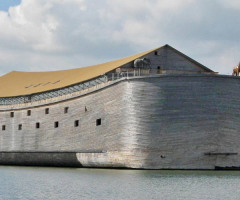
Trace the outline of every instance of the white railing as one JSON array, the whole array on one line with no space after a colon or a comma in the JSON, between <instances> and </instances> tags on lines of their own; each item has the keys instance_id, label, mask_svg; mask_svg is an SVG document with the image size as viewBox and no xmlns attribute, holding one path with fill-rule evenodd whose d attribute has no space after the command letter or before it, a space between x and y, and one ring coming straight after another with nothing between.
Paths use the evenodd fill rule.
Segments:
<instances>
[{"instance_id":1,"label":"white railing","mask_svg":"<svg viewBox=\"0 0 240 200\"><path fill-rule=\"evenodd\" d=\"M63 88L57 90L44 92L42 93L24 96L1 98L0 99L0 106L11 106L16 105L23 106L36 104L43 103L55 102L84 94L97 89L105 87L121 79L124 79L145 76L153 76L167 74L183 74L181 73L188 74L208 74L210 73L202 72L185 71L173 70L149 69L139 69L141 68L136 69L132 68L133 69L128 69L122 68L121 71L112 73L111 72L104 75L95 79L90 80L86 82L77 84L76 85Z\"/></svg>"}]
</instances>

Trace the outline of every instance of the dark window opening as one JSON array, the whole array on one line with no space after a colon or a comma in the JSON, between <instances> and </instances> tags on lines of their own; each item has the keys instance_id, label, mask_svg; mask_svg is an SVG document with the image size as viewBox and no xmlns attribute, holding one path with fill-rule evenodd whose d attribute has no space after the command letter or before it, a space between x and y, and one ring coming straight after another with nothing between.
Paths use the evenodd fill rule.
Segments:
<instances>
[{"instance_id":1,"label":"dark window opening","mask_svg":"<svg viewBox=\"0 0 240 200\"><path fill-rule=\"evenodd\" d=\"M68 114L69 107L65 107L64 110L65 115L67 112Z\"/></svg>"},{"instance_id":2,"label":"dark window opening","mask_svg":"<svg viewBox=\"0 0 240 200\"><path fill-rule=\"evenodd\" d=\"M18 126L18 130L22 130L22 124L19 124Z\"/></svg>"},{"instance_id":3,"label":"dark window opening","mask_svg":"<svg viewBox=\"0 0 240 200\"><path fill-rule=\"evenodd\" d=\"M14 112L11 112L10 115L12 119L14 116Z\"/></svg>"},{"instance_id":4,"label":"dark window opening","mask_svg":"<svg viewBox=\"0 0 240 200\"><path fill-rule=\"evenodd\" d=\"M74 125L76 127L80 126L79 125L79 120L75 120Z\"/></svg>"},{"instance_id":5,"label":"dark window opening","mask_svg":"<svg viewBox=\"0 0 240 200\"><path fill-rule=\"evenodd\" d=\"M162 73L163 68L160 66L158 66L157 69L157 73Z\"/></svg>"},{"instance_id":6,"label":"dark window opening","mask_svg":"<svg viewBox=\"0 0 240 200\"><path fill-rule=\"evenodd\" d=\"M31 110L28 110L27 112L27 116L31 116Z\"/></svg>"},{"instance_id":7,"label":"dark window opening","mask_svg":"<svg viewBox=\"0 0 240 200\"><path fill-rule=\"evenodd\" d=\"M96 126L97 126L101 125L101 119L102 118L96 120Z\"/></svg>"},{"instance_id":8,"label":"dark window opening","mask_svg":"<svg viewBox=\"0 0 240 200\"><path fill-rule=\"evenodd\" d=\"M6 129L6 125L2 125L2 130L5 131Z\"/></svg>"},{"instance_id":9,"label":"dark window opening","mask_svg":"<svg viewBox=\"0 0 240 200\"><path fill-rule=\"evenodd\" d=\"M36 128L39 129L40 127L40 123L38 121L36 124Z\"/></svg>"},{"instance_id":10,"label":"dark window opening","mask_svg":"<svg viewBox=\"0 0 240 200\"><path fill-rule=\"evenodd\" d=\"M54 127L57 128L59 127L59 122L58 121L54 123Z\"/></svg>"},{"instance_id":11,"label":"dark window opening","mask_svg":"<svg viewBox=\"0 0 240 200\"><path fill-rule=\"evenodd\" d=\"M165 158L165 155L161 155L161 158Z\"/></svg>"},{"instance_id":12,"label":"dark window opening","mask_svg":"<svg viewBox=\"0 0 240 200\"><path fill-rule=\"evenodd\" d=\"M45 114L49 114L49 108L46 108L45 110Z\"/></svg>"}]
</instances>

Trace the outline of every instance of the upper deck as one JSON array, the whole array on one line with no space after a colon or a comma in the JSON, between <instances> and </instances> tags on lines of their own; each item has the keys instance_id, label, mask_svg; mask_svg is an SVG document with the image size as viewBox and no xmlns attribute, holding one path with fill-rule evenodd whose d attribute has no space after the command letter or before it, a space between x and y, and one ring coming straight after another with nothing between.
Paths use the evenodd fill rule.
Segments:
<instances>
[{"instance_id":1,"label":"upper deck","mask_svg":"<svg viewBox=\"0 0 240 200\"><path fill-rule=\"evenodd\" d=\"M114 82L118 79L145 76L159 76L169 74L217 74L201 64L166 44L165 46L121 59L98 65L69 70L46 72L16 72L14 71L0 77L0 105L4 106L11 105L17 105L38 104L42 101L55 102L81 95L84 93L94 90L97 88L101 88ZM136 65L135 61L143 58L148 59L151 63L146 66Z\"/></svg>"}]
</instances>

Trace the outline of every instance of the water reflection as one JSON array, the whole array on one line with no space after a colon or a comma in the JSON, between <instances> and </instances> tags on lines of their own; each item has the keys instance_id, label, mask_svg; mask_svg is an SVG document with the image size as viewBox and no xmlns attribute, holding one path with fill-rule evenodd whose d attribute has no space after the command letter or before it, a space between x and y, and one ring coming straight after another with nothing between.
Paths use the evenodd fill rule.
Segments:
<instances>
[{"instance_id":1,"label":"water reflection","mask_svg":"<svg viewBox=\"0 0 240 200\"><path fill-rule=\"evenodd\" d=\"M166 170L162 171L140 170L119 170L97 169L40 168L22 167L0 167L0 199L6 200L44 199L54 200L57 199L110 199L118 200L127 199L177 199L199 199L215 199L219 200L224 199L239 199L240 193L237 189L240 188L240 171L170 171Z\"/></svg>"}]
</instances>

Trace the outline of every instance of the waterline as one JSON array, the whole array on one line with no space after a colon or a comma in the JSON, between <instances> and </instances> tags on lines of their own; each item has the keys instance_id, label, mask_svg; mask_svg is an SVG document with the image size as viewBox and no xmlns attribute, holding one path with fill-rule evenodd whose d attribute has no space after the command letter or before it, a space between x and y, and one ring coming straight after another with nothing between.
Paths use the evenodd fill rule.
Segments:
<instances>
[{"instance_id":1,"label":"waterline","mask_svg":"<svg viewBox=\"0 0 240 200\"><path fill-rule=\"evenodd\" d=\"M165 199L169 200L204 199L220 200L231 199L239 199L240 195L240 180L240 171L190 171L146 170L122 170L100 169L66 168L51 168L29 167L0 167L0 200L7 200L43 199L47 200L66 199L72 200L79 199L112 199L116 200L129 199Z\"/></svg>"}]
</instances>

